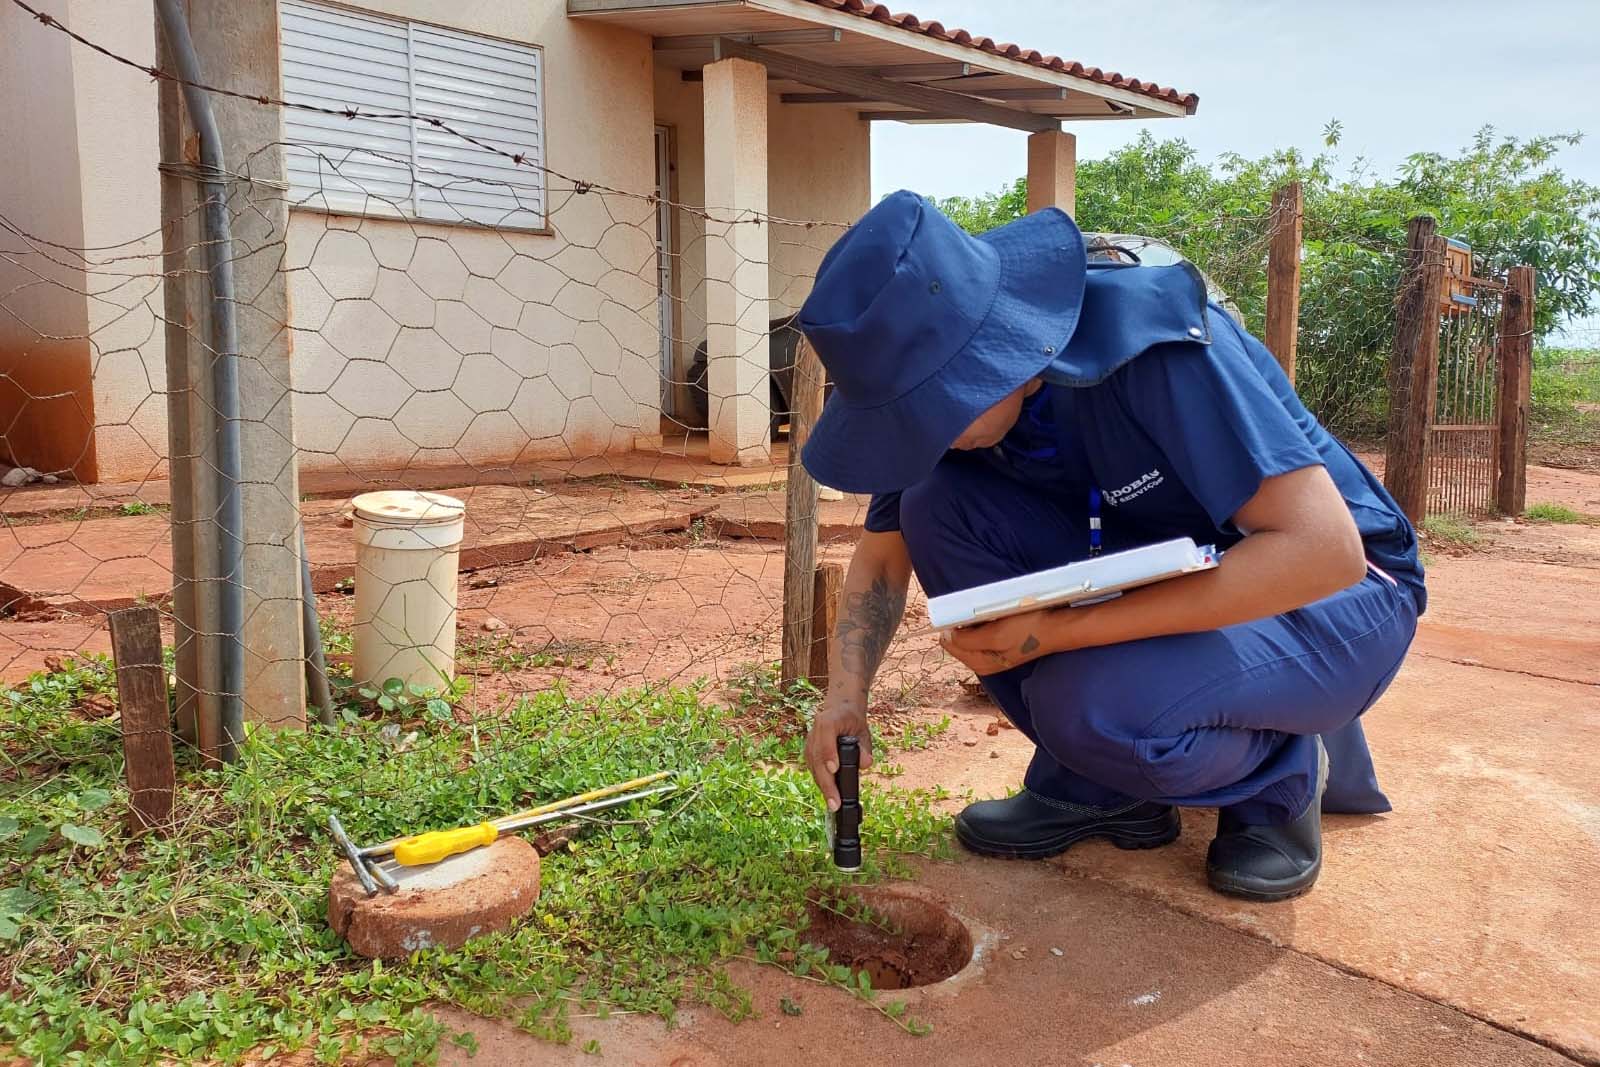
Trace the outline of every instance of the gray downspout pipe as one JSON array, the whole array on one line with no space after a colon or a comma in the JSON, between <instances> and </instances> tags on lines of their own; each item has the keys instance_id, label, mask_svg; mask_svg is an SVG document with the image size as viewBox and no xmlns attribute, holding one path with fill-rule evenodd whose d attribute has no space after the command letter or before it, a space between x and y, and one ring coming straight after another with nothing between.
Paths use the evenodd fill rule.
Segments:
<instances>
[{"instance_id":1,"label":"gray downspout pipe","mask_svg":"<svg viewBox=\"0 0 1600 1067\"><path fill-rule=\"evenodd\" d=\"M217 562L221 664L220 673L220 757L225 763L234 761L244 736L243 699L244 652L242 638L244 591L243 507L239 482L241 470L239 356L230 218L227 201L226 170L219 133L207 93L196 86L204 79L180 0L155 0L163 30L180 78L186 109L199 140L204 206L202 221L207 269L211 288L210 337L218 487L219 558Z\"/></svg>"},{"instance_id":2,"label":"gray downspout pipe","mask_svg":"<svg viewBox=\"0 0 1600 1067\"><path fill-rule=\"evenodd\" d=\"M336 725L335 710L330 687L309 558L303 522L300 527L299 548L301 563L303 637L306 660L305 672L308 691L312 703L318 710L320 723L329 726Z\"/></svg>"}]
</instances>

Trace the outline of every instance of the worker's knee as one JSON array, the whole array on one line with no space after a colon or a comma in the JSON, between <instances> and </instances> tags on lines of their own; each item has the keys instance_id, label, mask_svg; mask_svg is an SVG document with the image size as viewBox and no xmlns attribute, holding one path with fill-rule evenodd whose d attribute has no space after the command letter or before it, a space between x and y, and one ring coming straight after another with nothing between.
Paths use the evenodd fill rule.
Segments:
<instances>
[{"instance_id":1,"label":"worker's knee","mask_svg":"<svg viewBox=\"0 0 1600 1067\"><path fill-rule=\"evenodd\" d=\"M1259 731L1233 729L1217 724L1173 720L1150 694L1141 693L1140 677L1129 675L1113 660L1097 664L1096 657L1067 654L1046 659L1025 686L1025 695L1041 745L1059 763L1078 774L1130 796L1149 799L1188 797L1231 785L1245 777L1261 756Z\"/></svg>"}]
</instances>

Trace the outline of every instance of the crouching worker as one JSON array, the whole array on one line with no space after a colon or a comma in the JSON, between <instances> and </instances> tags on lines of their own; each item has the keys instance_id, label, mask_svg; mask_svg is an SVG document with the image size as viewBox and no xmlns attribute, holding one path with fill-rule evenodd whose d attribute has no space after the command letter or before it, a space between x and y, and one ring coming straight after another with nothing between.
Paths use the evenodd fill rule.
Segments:
<instances>
[{"instance_id":1,"label":"crouching worker","mask_svg":"<svg viewBox=\"0 0 1600 1067\"><path fill-rule=\"evenodd\" d=\"M837 736L858 735L869 766L868 688L901 619L913 571L929 597L1183 535L1226 551L1219 568L1159 583L1094 606L1040 611L952 632L943 647L981 676L988 693L1036 747L1019 794L968 806L955 820L959 841L981 854L1040 859L1096 836L1128 849L1167 845L1180 834L1179 806L1220 808L1206 873L1216 891L1269 902L1309 890L1322 868L1321 812L1386 812L1358 718L1388 687L1408 649L1426 598L1414 531L1378 481L1308 413L1270 353L1213 305L1193 267L1088 266L1082 236L1068 215L1050 208L974 239L917 196L902 192L881 201L828 252L799 320L835 386L802 459L821 484L874 496L849 572L828 690L806 742L807 762L832 808Z\"/></svg>"}]
</instances>

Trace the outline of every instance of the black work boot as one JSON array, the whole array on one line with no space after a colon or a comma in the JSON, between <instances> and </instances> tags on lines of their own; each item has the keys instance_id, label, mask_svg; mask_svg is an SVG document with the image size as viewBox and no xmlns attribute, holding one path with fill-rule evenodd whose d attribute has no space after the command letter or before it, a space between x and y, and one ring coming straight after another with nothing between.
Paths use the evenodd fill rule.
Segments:
<instances>
[{"instance_id":1,"label":"black work boot","mask_svg":"<svg viewBox=\"0 0 1600 1067\"><path fill-rule=\"evenodd\" d=\"M1295 820L1284 824L1249 825L1239 822L1226 807L1219 811L1216 836L1208 848L1207 875L1210 886L1220 893L1261 902L1277 902L1297 896L1312 888L1320 872L1322 857L1320 824L1321 804L1328 773L1328 757L1319 737L1317 741L1317 784L1307 810Z\"/></svg>"},{"instance_id":2,"label":"black work boot","mask_svg":"<svg viewBox=\"0 0 1600 1067\"><path fill-rule=\"evenodd\" d=\"M1062 852L1080 840L1103 836L1122 849L1150 848L1170 843L1180 835L1180 820L1177 808L1151 802L1137 801L1118 808L1102 809L1046 798L1026 789L1007 799L978 802L967 807L955 819L956 836L967 849L983 855L1010 858L1045 858Z\"/></svg>"}]
</instances>

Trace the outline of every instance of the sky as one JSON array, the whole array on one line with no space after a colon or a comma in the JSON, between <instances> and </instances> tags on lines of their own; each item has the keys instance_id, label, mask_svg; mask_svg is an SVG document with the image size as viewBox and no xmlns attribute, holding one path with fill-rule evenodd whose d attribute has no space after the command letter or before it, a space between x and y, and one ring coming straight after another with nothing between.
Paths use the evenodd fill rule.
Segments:
<instances>
[{"instance_id":1,"label":"sky","mask_svg":"<svg viewBox=\"0 0 1600 1067\"><path fill-rule=\"evenodd\" d=\"M1385 174L1415 151L1455 152L1485 124L1517 137L1582 131L1587 139L1555 157L1564 172L1600 185L1600 0L1145 0L1141 4L1068 0L898 0L891 6L943 24L1200 95L1197 113L1184 119L1066 124L1077 137L1079 159L1098 158L1149 128L1156 137L1184 137L1206 161L1230 151L1254 157L1291 144L1310 154L1323 150L1324 124L1336 118L1343 126L1337 157L1348 164L1360 157ZM936 197L990 192L1026 173L1026 133L973 124L926 125L880 122L871 134L873 199L903 187ZM1600 338L1600 314L1567 324L1556 342L1588 344Z\"/></svg>"},{"instance_id":2,"label":"sky","mask_svg":"<svg viewBox=\"0 0 1600 1067\"><path fill-rule=\"evenodd\" d=\"M1150 129L1157 137L1182 136L1207 160L1230 150L1254 157L1290 144L1315 153L1328 119L1343 123L1342 160L1364 155L1384 172L1416 150L1454 151L1486 123L1515 135L1584 131L1589 140L1557 157L1564 170L1600 185L1600 0L1146 0L1140 4L1069 0L897 0L896 10L909 9L919 17L1200 95L1198 114L1182 119L1067 124L1077 137L1079 158L1094 158ZM906 186L931 197L991 192L1025 172L1025 133L975 125L927 126L877 122L873 132L873 198Z\"/></svg>"}]
</instances>

